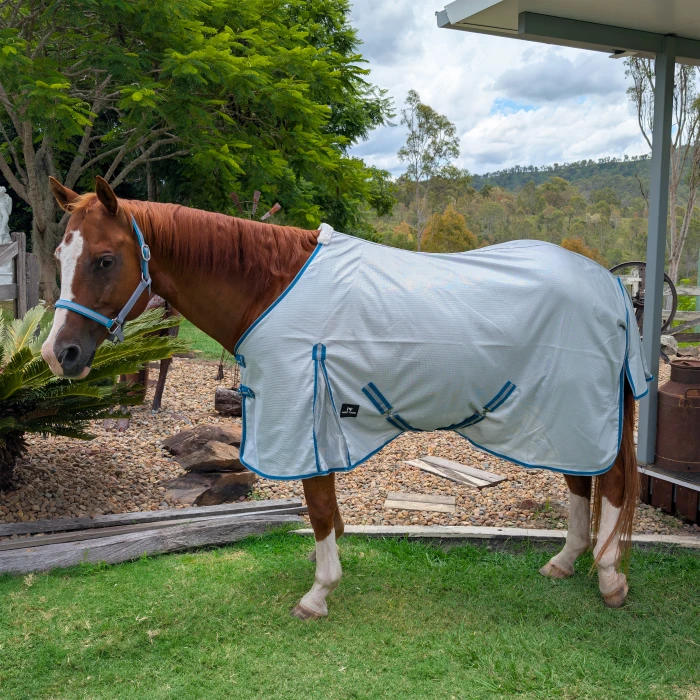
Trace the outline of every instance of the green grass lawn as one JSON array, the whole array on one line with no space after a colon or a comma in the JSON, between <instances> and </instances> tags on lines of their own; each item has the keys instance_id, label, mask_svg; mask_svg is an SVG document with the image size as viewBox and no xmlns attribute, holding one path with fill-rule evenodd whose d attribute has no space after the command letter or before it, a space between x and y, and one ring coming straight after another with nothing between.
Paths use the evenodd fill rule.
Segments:
<instances>
[{"instance_id":1,"label":"green grass lawn","mask_svg":"<svg viewBox=\"0 0 700 700\"><path fill-rule=\"evenodd\" d=\"M184 318L180 326L179 337L188 341L192 350L198 351L197 356L204 359L217 360L221 359L222 346L191 323Z\"/></svg>"},{"instance_id":2,"label":"green grass lawn","mask_svg":"<svg viewBox=\"0 0 700 700\"><path fill-rule=\"evenodd\" d=\"M700 687L700 556L686 553L636 552L632 556L630 601L624 609L608 610L599 598L596 579L586 575L591 558L580 561L578 575L567 582L542 579L536 571L550 556L541 550L506 553L466 546L444 551L423 544L350 538L341 542L344 579L330 600L330 618L306 623L290 617L289 610L312 584L314 565L305 558L313 541L279 533L215 550L153 558L116 566L88 566L61 573L0 579L0 698L77 698L214 699L235 698L489 698L693 698Z\"/></svg>"}]
</instances>

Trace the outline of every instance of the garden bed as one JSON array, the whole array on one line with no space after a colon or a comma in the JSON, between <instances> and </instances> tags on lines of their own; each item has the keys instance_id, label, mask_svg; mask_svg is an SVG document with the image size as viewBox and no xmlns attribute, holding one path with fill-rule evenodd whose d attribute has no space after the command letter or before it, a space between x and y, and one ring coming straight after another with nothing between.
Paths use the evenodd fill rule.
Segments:
<instances>
[{"instance_id":1,"label":"garden bed","mask_svg":"<svg viewBox=\"0 0 700 700\"><path fill-rule=\"evenodd\" d=\"M164 411L152 416L149 403L134 410L130 428L124 433L105 429L100 422L93 427L97 438L91 442L30 437L30 454L17 465L17 488L0 494L0 520L7 522L178 507L180 503L166 498L164 483L184 472L159 445L168 436L194 424L231 422L213 411L216 363L176 358L171 369L163 401ZM466 440L450 432L405 434L355 471L338 476L338 495L346 523L378 525L470 525L566 528L568 491L562 476L542 470L526 470L473 449ZM508 480L494 487L480 491L445 480L402 463L424 454L437 455L507 476ZM385 497L390 490L455 496L455 514L390 510L384 508ZM640 505L636 532L667 534L699 534L700 527L689 526L646 505ZM302 482L274 482L260 479L252 496L259 498L279 498L303 495ZM231 383L228 375L223 384Z\"/></svg>"}]
</instances>

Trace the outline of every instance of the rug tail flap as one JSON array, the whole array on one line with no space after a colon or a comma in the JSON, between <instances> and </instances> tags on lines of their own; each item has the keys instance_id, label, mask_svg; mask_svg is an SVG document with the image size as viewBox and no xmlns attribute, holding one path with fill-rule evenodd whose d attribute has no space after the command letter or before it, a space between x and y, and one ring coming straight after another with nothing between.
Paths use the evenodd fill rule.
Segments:
<instances>
[{"instance_id":1,"label":"rug tail flap","mask_svg":"<svg viewBox=\"0 0 700 700\"><path fill-rule=\"evenodd\" d=\"M627 345L625 361L625 369L627 378L630 383L635 399L641 399L648 391L647 383L653 380L653 375L649 372L637 324L635 320L635 313L631 298L625 289L620 284L627 309L627 325L626 329L627 339Z\"/></svg>"}]
</instances>

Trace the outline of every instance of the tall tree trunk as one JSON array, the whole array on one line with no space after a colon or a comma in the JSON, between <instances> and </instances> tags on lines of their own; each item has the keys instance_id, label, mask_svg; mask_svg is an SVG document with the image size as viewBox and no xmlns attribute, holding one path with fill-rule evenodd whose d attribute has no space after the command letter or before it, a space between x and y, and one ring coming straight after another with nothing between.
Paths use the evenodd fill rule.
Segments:
<instances>
[{"instance_id":1,"label":"tall tree trunk","mask_svg":"<svg viewBox=\"0 0 700 700\"><path fill-rule=\"evenodd\" d=\"M35 226L33 232L33 252L37 255L40 269L40 297L49 304L53 304L59 297L59 290L56 279L56 264L54 253L62 234L62 228L60 224L46 218L45 228L40 231Z\"/></svg>"},{"instance_id":2,"label":"tall tree trunk","mask_svg":"<svg viewBox=\"0 0 700 700\"><path fill-rule=\"evenodd\" d=\"M148 201L158 201L158 182L151 163L147 161L146 166L147 194Z\"/></svg>"}]
</instances>

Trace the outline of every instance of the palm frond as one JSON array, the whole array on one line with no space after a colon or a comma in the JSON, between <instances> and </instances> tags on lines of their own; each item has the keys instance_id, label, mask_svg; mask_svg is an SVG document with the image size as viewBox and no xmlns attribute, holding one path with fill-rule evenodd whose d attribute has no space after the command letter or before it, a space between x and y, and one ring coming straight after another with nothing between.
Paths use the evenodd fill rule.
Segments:
<instances>
[{"instance_id":1,"label":"palm frond","mask_svg":"<svg viewBox=\"0 0 700 700\"><path fill-rule=\"evenodd\" d=\"M14 417L10 416L5 416L7 417L0 418L0 435L11 430L15 429L16 425L16 421Z\"/></svg>"},{"instance_id":2,"label":"palm frond","mask_svg":"<svg viewBox=\"0 0 700 700\"><path fill-rule=\"evenodd\" d=\"M5 332L3 340L3 348L5 357L8 357L20 351L30 345L35 338L41 319L45 312L45 307L38 305L29 310L22 319L16 319L10 325L5 328Z\"/></svg>"},{"instance_id":3,"label":"palm frond","mask_svg":"<svg viewBox=\"0 0 700 700\"><path fill-rule=\"evenodd\" d=\"M6 323L5 318L0 312L0 366L1 368L4 364L3 360L5 355L3 344L6 328Z\"/></svg>"},{"instance_id":4,"label":"palm frond","mask_svg":"<svg viewBox=\"0 0 700 700\"><path fill-rule=\"evenodd\" d=\"M40 387L46 384L49 380L53 379L54 376L49 367L41 356L35 356L32 361L26 364L23 369L23 373L24 389L32 389Z\"/></svg>"},{"instance_id":5,"label":"palm frond","mask_svg":"<svg viewBox=\"0 0 700 700\"><path fill-rule=\"evenodd\" d=\"M154 333L174 327L180 324L182 320L182 316L173 316L165 317L163 309L152 309L145 312L125 326L124 333L125 339L138 337L145 334Z\"/></svg>"},{"instance_id":6,"label":"palm frond","mask_svg":"<svg viewBox=\"0 0 700 700\"><path fill-rule=\"evenodd\" d=\"M89 422L110 416L127 416L124 407L141 403L143 395L135 386L118 382L119 375L133 373L141 369L146 363L171 357L173 353L186 349L189 344L172 336L161 336L153 334L176 325L181 321L180 317L163 318L163 311L156 309L128 324L124 342L119 344L105 343L96 352L91 372L84 379L74 380L54 376L40 354L41 343L49 331L46 327L37 337L36 332L44 313L43 306L29 311L24 319L7 324L0 319L0 444L25 433L65 436L80 439L90 439Z\"/></svg>"}]
</instances>

